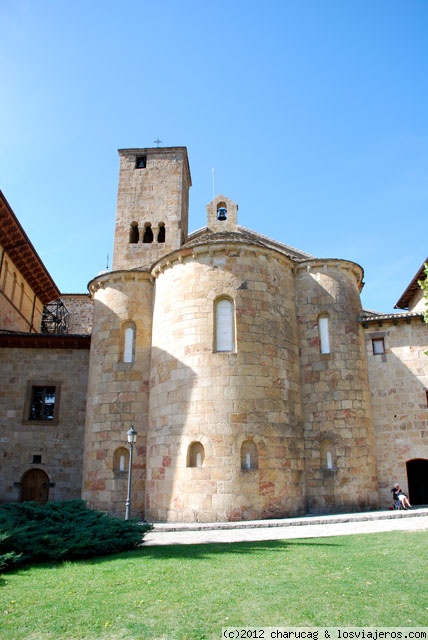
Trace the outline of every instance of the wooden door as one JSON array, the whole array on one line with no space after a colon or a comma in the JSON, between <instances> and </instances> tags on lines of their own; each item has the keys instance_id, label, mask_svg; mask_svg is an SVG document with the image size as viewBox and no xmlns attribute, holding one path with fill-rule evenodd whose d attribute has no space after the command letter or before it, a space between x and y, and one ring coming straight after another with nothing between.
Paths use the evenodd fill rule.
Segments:
<instances>
[{"instance_id":1,"label":"wooden door","mask_svg":"<svg viewBox=\"0 0 428 640\"><path fill-rule=\"evenodd\" d=\"M25 473L22 479L21 496L21 501L34 501L43 504L47 502L49 497L49 479L47 475L43 470L37 469L31 469Z\"/></svg>"}]
</instances>

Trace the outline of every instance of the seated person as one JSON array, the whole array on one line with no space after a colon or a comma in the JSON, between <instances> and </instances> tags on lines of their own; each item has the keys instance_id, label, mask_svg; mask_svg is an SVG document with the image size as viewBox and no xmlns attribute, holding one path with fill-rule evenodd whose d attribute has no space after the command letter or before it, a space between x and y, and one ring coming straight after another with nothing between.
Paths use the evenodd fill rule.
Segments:
<instances>
[{"instance_id":1,"label":"seated person","mask_svg":"<svg viewBox=\"0 0 428 640\"><path fill-rule=\"evenodd\" d=\"M398 501L402 509L410 509L412 508L408 499L406 495L397 482L391 490L393 494L393 497L394 501Z\"/></svg>"}]
</instances>

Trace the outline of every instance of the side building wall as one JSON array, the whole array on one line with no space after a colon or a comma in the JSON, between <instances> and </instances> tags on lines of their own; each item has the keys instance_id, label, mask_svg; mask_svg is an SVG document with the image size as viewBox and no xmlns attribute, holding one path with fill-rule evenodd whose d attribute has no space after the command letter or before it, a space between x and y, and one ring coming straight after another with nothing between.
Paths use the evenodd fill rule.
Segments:
<instances>
[{"instance_id":1,"label":"side building wall","mask_svg":"<svg viewBox=\"0 0 428 640\"><path fill-rule=\"evenodd\" d=\"M43 310L43 305L40 299L36 295L9 257L5 254L0 245L0 251L2 255L2 261L0 275L0 328L6 330L22 331L23 332L40 331L41 322Z\"/></svg>"},{"instance_id":2,"label":"side building wall","mask_svg":"<svg viewBox=\"0 0 428 640\"><path fill-rule=\"evenodd\" d=\"M428 358L424 352L428 350L428 325L419 317L390 321L372 322L367 325L365 334L375 436L379 489L382 507L387 507L392 502L390 489L396 481L406 490L410 490L410 498L417 504L428 504L428 495L420 495L411 489L412 477L408 473L408 463L414 460L425 460L428 471ZM373 341L383 341L384 353L374 353ZM420 487L427 483L425 477L425 483L417 483ZM380 347L375 347L377 351L381 351Z\"/></svg>"},{"instance_id":3,"label":"side building wall","mask_svg":"<svg viewBox=\"0 0 428 640\"><path fill-rule=\"evenodd\" d=\"M89 353L88 349L32 348L0 348L0 502L13 502L21 500L24 480L30 475L46 477L49 500L62 500L79 499L81 495L81 480L87 377ZM55 385L58 405L57 419L43 421L29 420L29 396L33 385ZM33 472L39 469L39 474Z\"/></svg>"},{"instance_id":4,"label":"side building wall","mask_svg":"<svg viewBox=\"0 0 428 640\"><path fill-rule=\"evenodd\" d=\"M61 297L62 301L68 312L68 332L71 334L90 334L92 330L93 314L93 302L90 294L62 294Z\"/></svg>"}]
</instances>

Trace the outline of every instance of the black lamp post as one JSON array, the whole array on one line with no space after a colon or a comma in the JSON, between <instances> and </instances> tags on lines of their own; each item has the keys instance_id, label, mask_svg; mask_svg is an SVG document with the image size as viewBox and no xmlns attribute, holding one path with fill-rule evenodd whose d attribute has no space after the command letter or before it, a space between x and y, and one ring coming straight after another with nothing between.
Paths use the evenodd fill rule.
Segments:
<instances>
[{"instance_id":1,"label":"black lamp post","mask_svg":"<svg viewBox=\"0 0 428 640\"><path fill-rule=\"evenodd\" d=\"M128 486L126 504L125 520L129 520L130 514L131 495L132 473L133 446L136 442L137 432L135 431L133 426L131 426L127 433L127 437L130 449L129 463L128 476Z\"/></svg>"}]
</instances>

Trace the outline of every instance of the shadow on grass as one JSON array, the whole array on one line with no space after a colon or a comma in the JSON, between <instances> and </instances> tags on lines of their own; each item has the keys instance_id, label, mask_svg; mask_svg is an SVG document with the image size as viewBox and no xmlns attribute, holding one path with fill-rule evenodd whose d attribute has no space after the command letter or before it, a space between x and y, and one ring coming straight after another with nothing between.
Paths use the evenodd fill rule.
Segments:
<instances>
[{"instance_id":1,"label":"shadow on grass","mask_svg":"<svg viewBox=\"0 0 428 640\"><path fill-rule=\"evenodd\" d=\"M146 547L142 546L139 550L130 553L137 553L142 557L146 557L163 559L179 558L186 558L203 559L206 557L221 554L245 554L256 553L267 550L271 551L286 552L289 548L297 545L302 546L316 547L321 545L332 547L342 546L341 543L322 540L303 540L290 540L252 541L223 543L189 544L151 545Z\"/></svg>"},{"instance_id":2,"label":"shadow on grass","mask_svg":"<svg viewBox=\"0 0 428 640\"><path fill-rule=\"evenodd\" d=\"M69 563L97 565L113 562L118 560L143 561L148 558L158 560L170 560L175 558L179 559L206 560L210 559L214 556L224 554L239 554L243 555L254 554L264 551L274 551L285 553L292 547L299 546L317 547L321 546L330 547L344 546L338 542L331 542L324 538L319 540L314 539L308 540L282 540L266 541L194 544L179 544L151 546L144 547L144 545L134 550L125 551L109 555L96 556L92 558L68 560L61 562L43 562L24 565L12 568L0 575L0 588L7 583L3 576L12 573L16 574L29 571L46 570L57 570L62 564Z\"/></svg>"},{"instance_id":3,"label":"shadow on grass","mask_svg":"<svg viewBox=\"0 0 428 640\"><path fill-rule=\"evenodd\" d=\"M138 549L109 556L94 558L89 562L100 563L121 558L139 559L143 560L147 558L161 560L182 559L203 560L211 558L216 555L236 554L241 555L255 554L264 551L274 551L285 553L292 547L299 546L317 547L322 545L328 547L338 547L343 545L338 542L327 542L323 539L310 541L306 540L284 540L244 542L217 543L195 544L186 544L156 545L144 547L144 545Z\"/></svg>"}]
</instances>

